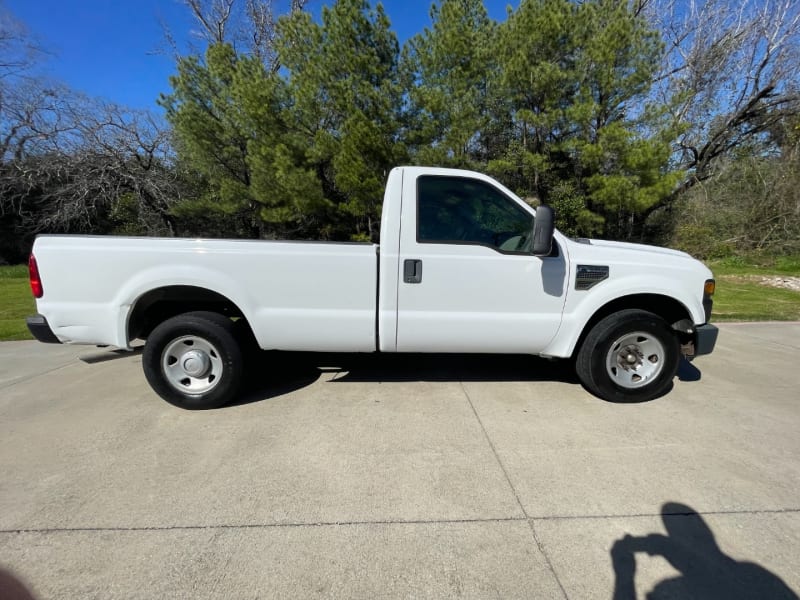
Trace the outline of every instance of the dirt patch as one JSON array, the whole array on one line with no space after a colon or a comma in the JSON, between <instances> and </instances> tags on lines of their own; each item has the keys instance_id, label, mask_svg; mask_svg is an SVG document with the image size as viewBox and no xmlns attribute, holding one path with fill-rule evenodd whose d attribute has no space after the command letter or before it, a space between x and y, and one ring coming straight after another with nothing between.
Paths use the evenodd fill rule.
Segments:
<instances>
[{"instance_id":1,"label":"dirt patch","mask_svg":"<svg viewBox=\"0 0 800 600\"><path fill-rule=\"evenodd\" d=\"M762 277L760 283L767 286L792 290L793 291L800 292L800 277L788 276L771 276L769 277Z\"/></svg>"},{"instance_id":2,"label":"dirt patch","mask_svg":"<svg viewBox=\"0 0 800 600\"><path fill-rule=\"evenodd\" d=\"M774 276L752 275L735 275L733 276L724 276L721 278L736 281L750 281L771 287L792 290L790 291L800 292L800 277L794 276Z\"/></svg>"}]
</instances>

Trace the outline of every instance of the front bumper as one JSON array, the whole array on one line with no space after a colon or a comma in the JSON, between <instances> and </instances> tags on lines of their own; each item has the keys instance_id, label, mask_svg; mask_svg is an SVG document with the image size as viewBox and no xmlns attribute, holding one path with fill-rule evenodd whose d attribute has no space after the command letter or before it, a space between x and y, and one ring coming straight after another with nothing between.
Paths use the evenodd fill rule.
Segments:
<instances>
[{"instance_id":1,"label":"front bumper","mask_svg":"<svg viewBox=\"0 0 800 600\"><path fill-rule=\"evenodd\" d=\"M46 318L42 315L38 314L37 315L26 317L26 323L28 328L32 335L39 341L45 343L62 343L55 335L49 325Z\"/></svg>"},{"instance_id":2,"label":"front bumper","mask_svg":"<svg viewBox=\"0 0 800 600\"><path fill-rule=\"evenodd\" d=\"M709 324L695 326L694 343L694 356L706 355L711 353L714 349L717 339L719 330L716 326Z\"/></svg>"}]
</instances>

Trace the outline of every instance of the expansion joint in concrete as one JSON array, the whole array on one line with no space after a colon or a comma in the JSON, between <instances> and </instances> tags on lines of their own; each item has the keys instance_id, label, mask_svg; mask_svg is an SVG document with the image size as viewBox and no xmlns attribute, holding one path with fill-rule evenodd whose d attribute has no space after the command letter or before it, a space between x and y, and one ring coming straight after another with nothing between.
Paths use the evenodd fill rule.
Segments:
<instances>
[{"instance_id":1,"label":"expansion joint in concrete","mask_svg":"<svg viewBox=\"0 0 800 600\"><path fill-rule=\"evenodd\" d=\"M483 423L463 383L459 382L463 393L470 407L493 454L495 459L499 466L522 514L524 515L530 529L534 543L546 562L548 568L559 587L565 599L569 599L566 591L556 572L543 544L539 539L533 522L528 515L506 468L498 453L496 448Z\"/></svg>"}]
</instances>

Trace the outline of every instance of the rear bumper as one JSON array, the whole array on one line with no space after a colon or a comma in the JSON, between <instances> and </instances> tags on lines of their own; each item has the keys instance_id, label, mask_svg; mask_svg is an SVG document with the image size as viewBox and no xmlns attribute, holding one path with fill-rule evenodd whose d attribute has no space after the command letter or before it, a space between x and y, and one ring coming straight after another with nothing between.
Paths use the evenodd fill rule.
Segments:
<instances>
[{"instance_id":1,"label":"rear bumper","mask_svg":"<svg viewBox=\"0 0 800 600\"><path fill-rule=\"evenodd\" d=\"M714 349L717 339L719 330L716 326L709 324L695 326L694 352L694 356L706 355L711 353Z\"/></svg>"},{"instance_id":2,"label":"rear bumper","mask_svg":"<svg viewBox=\"0 0 800 600\"><path fill-rule=\"evenodd\" d=\"M61 343L51 329L47 320L43 315L38 314L33 316L27 317L26 322L28 328L32 335L39 341L45 343Z\"/></svg>"}]
</instances>

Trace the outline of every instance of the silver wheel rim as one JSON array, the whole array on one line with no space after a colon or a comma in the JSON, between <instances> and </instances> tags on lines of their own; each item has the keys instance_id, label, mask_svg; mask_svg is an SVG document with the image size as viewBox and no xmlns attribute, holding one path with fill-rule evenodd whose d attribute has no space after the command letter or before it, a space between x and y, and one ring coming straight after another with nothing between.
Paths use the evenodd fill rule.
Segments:
<instances>
[{"instance_id":1,"label":"silver wheel rim","mask_svg":"<svg viewBox=\"0 0 800 600\"><path fill-rule=\"evenodd\" d=\"M641 388L656 379L662 371L666 353L663 344L653 335L646 332L638 331L626 334L619 338L611 345L606 358L606 370L612 381L621 387L629 389Z\"/></svg>"},{"instance_id":2,"label":"silver wheel rim","mask_svg":"<svg viewBox=\"0 0 800 600\"><path fill-rule=\"evenodd\" d=\"M174 339L165 349L162 354L161 367L166 379L173 388L183 393L191 395L199 395L210 391L219 383L223 370L223 363L217 348L206 339L196 336L189 335Z\"/></svg>"}]
</instances>

